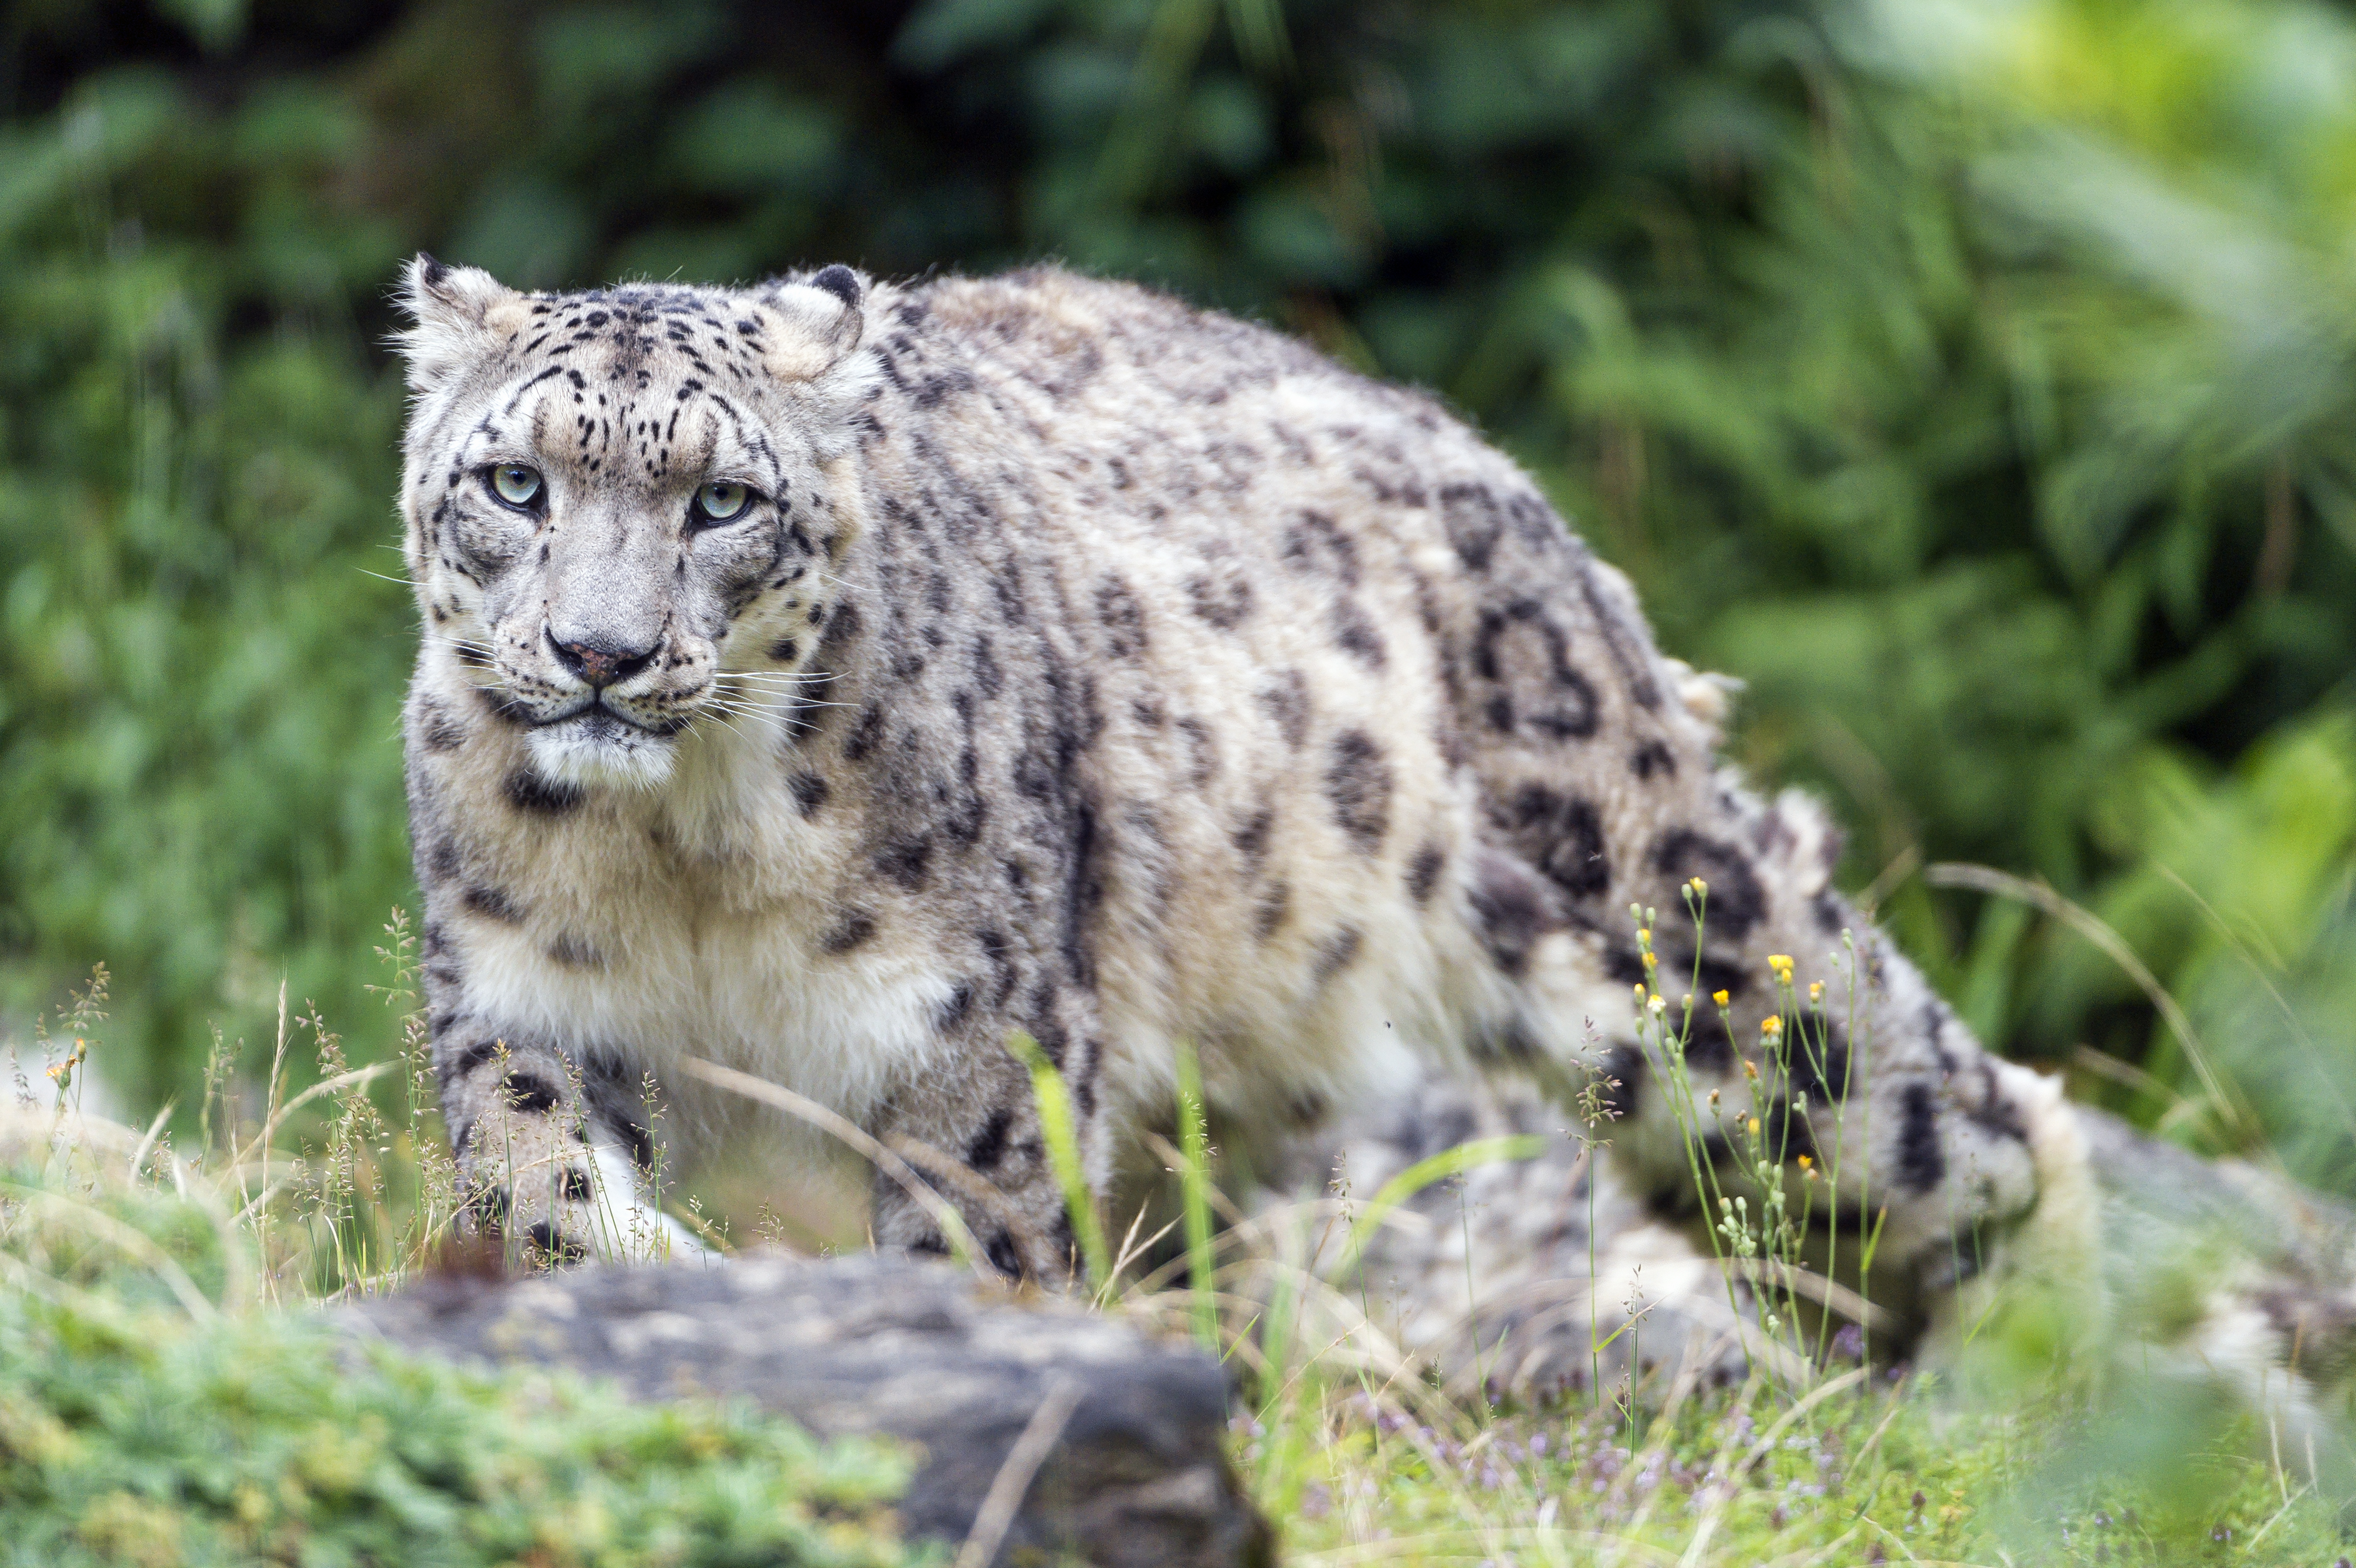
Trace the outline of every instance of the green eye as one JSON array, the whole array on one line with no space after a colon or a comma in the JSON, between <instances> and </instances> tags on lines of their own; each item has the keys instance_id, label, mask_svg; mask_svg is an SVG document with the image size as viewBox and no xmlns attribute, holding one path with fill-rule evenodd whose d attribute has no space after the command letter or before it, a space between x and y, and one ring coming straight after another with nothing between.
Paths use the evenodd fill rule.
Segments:
<instances>
[{"instance_id":1,"label":"green eye","mask_svg":"<svg viewBox=\"0 0 2356 1568\"><path fill-rule=\"evenodd\" d=\"M733 483L712 483L701 486L695 495L694 507L700 520L707 523L717 524L732 521L744 513L752 502L752 492L745 485Z\"/></svg>"},{"instance_id":2,"label":"green eye","mask_svg":"<svg viewBox=\"0 0 2356 1568\"><path fill-rule=\"evenodd\" d=\"M489 485L498 498L510 507L526 507L535 502L542 491L542 479L538 472L528 466L518 464L500 464L489 470Z\"/></svg>"}]
</instances>

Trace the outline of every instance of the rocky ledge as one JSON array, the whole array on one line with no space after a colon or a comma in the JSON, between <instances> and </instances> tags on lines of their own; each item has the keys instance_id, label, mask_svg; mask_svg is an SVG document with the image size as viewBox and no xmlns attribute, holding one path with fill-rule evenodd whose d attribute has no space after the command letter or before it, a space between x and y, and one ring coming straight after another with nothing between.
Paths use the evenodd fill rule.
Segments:
<instances>
[{"instance_id":1,"label":"rocky ledge","mask_svg":"<svg viewBox=\"0 0 2356 1568\"><path fill-rule=\"evenodd\" d=\"M1268 1565L1274 1558L1271 1530L1241 1492L1222 1447L1226 1390L1212 1359L1056 1298L1014 1298L947 1265L872 1255L818 1260L755 1253L709 1266L594 1267L509 1281L444 1275L349 1309L355 1331L423 1352L498 1362L557 1364L615 1381L639 1398L741 1395L822 1435L885 1435L916 1442L924 1453L900 1515L911 1534L995 1548L990 1561L1021 1563L1068 1552L1106 1567Z\"/></svg>"}]
</instances>

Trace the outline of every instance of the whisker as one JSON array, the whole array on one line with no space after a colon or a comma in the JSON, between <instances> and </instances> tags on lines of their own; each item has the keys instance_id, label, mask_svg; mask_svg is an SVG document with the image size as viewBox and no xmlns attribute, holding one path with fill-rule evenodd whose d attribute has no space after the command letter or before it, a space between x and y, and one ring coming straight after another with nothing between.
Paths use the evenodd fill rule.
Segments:
<instances>
[{"instance_id":1,"label":"whisker","mask_svg":"<svg viewBox=\"0 0 2356 1568\"><path fill-rule=\"evenodd\" d=\"M823 681L789 682L771 683L746 680L742 684L745 694L756 693L773 697L798 697L803 690L814 688L822 689L830 683Z\"/></svg>"},{"instance_id":2,"label":"whisker","mask_svg":"<svg viewBox=\"0 0 2356 1568\"><path fill-rule=\"evenodd\" d=\"M776 710L724 698L718 698L707 704L708 709L736 717L754 719L768 722L781 722L782 715Z\"/></svg>"},{"instance_id":3,"label":"whisker","mask_svg":"<svg viewBox=\"0 0 2356 1568\"><path fill-rule=\"evenodd\" d=\"M749 713L766 713L774 710L770 706L750 700L735 694L716 693L707 700L707 705L725 711Z\"/></svg>"},{"instance_id":4,"label":"whisker","mask_svg":"<svg viewBox=\"0 0 2356 1568\"><path fill-rule=\"evenodd\" d=\"M748 737L724 716L715 711L708 711L698 718L709 718L712 723L742 740L750 741Z\"/></svg>"},{"instance_id":5,"label":"whisker","mask_svg":"<svg viewBox=\"0 0 2356 1568\"><path fill-rule=\"evenodd\" d=\"M825 689L821 687L798 688L775 687L752 687L726 694L734 699L743 700L755 698L771 702L820 702L828 699L804 695L807 691Z\"/></svg>"},{"instance_id":6,"label":"whisker","mask_svg":"<svg viewBox=\"0 0 2356 1568\"><path fill-rule=\"evenodd\" d=\"M755 688L757 695L777 699L800 706L821 707L853 707L857 704L840 701L831 701L802 696L788 688ZM755 693L750 692L742 693L723 691L719 695L728 700L743 701Z\"/></svg>"},{"instance_id":7,"label":"whisker","mask_svg":"<svg viewBox=\"0 0 2356 1568\"><path fill-rule=\"evenodd\" d=\"M787 733L788 728L785 715L771 710L719 704L718 710L730 717L755 722L779 734Z\"/></svg>"},{"instance_id":8,"label":"whisker","mask_svg":"<svg viewBox=\"0 0 2356 1568\"><path fill-rule=\"evenodd\" d=\"M699 718L710 717L712 721L749 744L757 744L755 741L735 723L731 721L731 717L722 711L707 709ZM770 727L774 734L781 736L787 732L782 725L772 723ZM740 713L734 717L759 721L761 716Z\"/></svg>"}]
</instances>

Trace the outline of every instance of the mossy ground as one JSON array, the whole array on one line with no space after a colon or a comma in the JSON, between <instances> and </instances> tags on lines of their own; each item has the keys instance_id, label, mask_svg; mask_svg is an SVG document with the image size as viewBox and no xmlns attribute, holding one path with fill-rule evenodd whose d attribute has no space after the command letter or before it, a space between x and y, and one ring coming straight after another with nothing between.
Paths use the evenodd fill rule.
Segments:
<instances>
[{"instance_id":1,"label":"mossy ground","mask_svg":"<svg viewBox=\"0 0 2356 1568\"><path fill-rule=\"evenodd\" d=\"M0 1169L0 1229L7 1264L0 1289L0 1564L26 1568L113 1563L152 1568L241 1563L430 1565L795 1564L880 1568L923 1560L898 1541L888 1509L908 1477L907 1456L876 1442L825 1443L745 1407L704 1403L648 1407L571 1377L520 1371L493 1377L357 1345L305 1305L220 1307L237 1260L199 1205L133 1185L96 1189L59 1161Z\"/></svg>"}]
</instances>

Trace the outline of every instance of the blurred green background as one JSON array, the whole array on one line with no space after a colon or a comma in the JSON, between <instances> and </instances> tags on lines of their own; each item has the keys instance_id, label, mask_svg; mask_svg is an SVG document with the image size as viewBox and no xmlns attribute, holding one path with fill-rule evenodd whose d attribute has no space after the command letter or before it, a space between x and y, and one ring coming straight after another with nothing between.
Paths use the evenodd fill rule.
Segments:
<instances>
[{"instance_id":1,"label":"blurred green background","mask_svg":"<svg viewBox=\"0 0 2356 1568\"><path fill-rule=\"evenodd\" d=\"M1529 464L1602 552L1633 573L1667 649L1748 680L1737 749L1760 777L1822 790L1854 830L1844 868L1989 1040L2201 1148L2271 1148L2305 1179L2356 1189L2356 8L2246 0L1101 0L598 4L18 0L0 24L0 1018L17 1038L97 959L118 976L102 1070L134 1110L193 1089L212 1026L263 1041L281 975L371 1051L393 1038L363 991L388 911L410 898L395 719L412 643L392 505L402 391L384 344L395 267L420 246L536 286L645 275L720 281L841 259L891 275L1058 257L1270 321L1377 373L1433 387ZM2213 1094L2137 983L2070 921L1925 875L1957 859L2041 880L2120 933L2211 1057Z\"/></svg>"}]
</instances>

